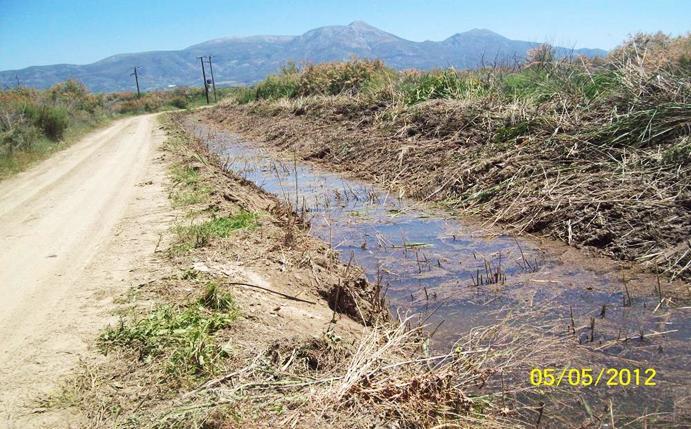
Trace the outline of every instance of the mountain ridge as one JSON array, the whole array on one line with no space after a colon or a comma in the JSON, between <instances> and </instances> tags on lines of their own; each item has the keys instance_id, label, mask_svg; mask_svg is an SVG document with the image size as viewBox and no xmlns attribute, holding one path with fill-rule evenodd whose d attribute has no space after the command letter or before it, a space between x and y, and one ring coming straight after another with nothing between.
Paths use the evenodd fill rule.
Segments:
<instances>
[{"instance_id":1,"label":"mountain ridge","mask_svg":"<svg viewBox=\"0 0 691 429\"><path fill-rule=\"evenodd\" d=\"M91 90L99 92L132 90L133 82L129 74L135 65L141 66L140 84L144 90L161 89L172 86L200 86L201 74L198 55L214 55L214 74L219 85L241 85L253 83L280 69L286 62L323 62L343 60L353 57L382 59L388 66L398 69L429 69L453 66L458 69L466 69L480 66L489 62L506 62L519 60L541 43L509 39L488 29L475 28L464 32L456 33L441 41L410 41L361 21L354 21L347 25L334 25L315 28L300 35L261 35L241 37L226 37L209 40L178 50L160 50L115 54L89 64L59 64L27 67L22 69L0 71L0 86L9 87L17 86L17 79L22 86L45 88L67 79L76 79L85 83ZM574 49L555 47L558 56L575 55L598 56L607 54L603 49Z\"/></svg>"}]
</instances>

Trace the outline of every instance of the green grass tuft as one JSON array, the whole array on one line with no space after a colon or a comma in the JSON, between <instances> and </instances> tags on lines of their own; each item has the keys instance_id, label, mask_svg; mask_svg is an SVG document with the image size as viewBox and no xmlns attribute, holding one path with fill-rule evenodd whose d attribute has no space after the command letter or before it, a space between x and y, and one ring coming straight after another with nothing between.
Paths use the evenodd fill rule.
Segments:
<instances>
[{"instance_id":1,"label":"green grass tuft","mask_svg":"<svg viewBox=\"0 0 691 429\"><path fill-rule=\"evenodd\" d=\"M174 183L179 184L183 184L189 186L197 184L199 180L199 175L198 170L194 168L189 166L176 165L171 168L171 176Z\"/></svg>"},{"instance_id":2,"label":"green grass tuft","mask_svg":"<svg viewBox=\"0 0 691 429\"><path fill-rule=\"evenodd\" d=\"M178 236L178 242L174 250L181 252L189 251L193 248L199 248L208 245L211 240L215 238L226 238L235 230L252 228L257 225L257 216L253 213L243 211L235 215L227 217L220 217L209 220L202 223L186 226L180 226L175 229Z\"/></svg>"},{"instance_id":3,"label":"green grass tuft","mask_svg":"<svg viewBox=\"0 0 691 429\"><path fill-rule=\"evenodd\" d=\"M486 88L478 78L470 73L461 74L452 69L436 71L422 74L416 74L405 78L400 85L403 95L405 104L413 104L433 99L455 99L481 95L486 92Z\"/></svg>"},{"instance_id":4,"label":"green grass tuft","mask_svg":"<svg viewBox=\"0 0 691 429\"><path fill-rule=\"evenodd\" d=\"M208 201L212 191L210 187L200 185L200 178L198 169L189 166L175 165L171 170L171 177L175 185L181 185L183 189L174 190L170 196L174 207L180 207L203 203Z\"/></svg>"},{"instance_id":5,"label":"green grass tuft","mask_svg":"<svg viewBox=\"0 0 691 429\"><path fill-rule=\"evenodd\" d=\"M207 308L215 310L231 310L235 308L235 304L232 295L222 291L218 283L212 281L207 284L204 295L200 299L199 303Z\"/></svg>"},{"instance_id":6,"label":"green grass tuft","mask_svg":"<svg viewBox=\"0 0 691 429\"><path fill-rule=\"evenodd\" d=\"M171 195L171 199L174 207L180 207L203 203L207 202L211 194L211 189L208 187L201 187L190 190L183 190L175 192Z\"/></svg>"}]
</instances>

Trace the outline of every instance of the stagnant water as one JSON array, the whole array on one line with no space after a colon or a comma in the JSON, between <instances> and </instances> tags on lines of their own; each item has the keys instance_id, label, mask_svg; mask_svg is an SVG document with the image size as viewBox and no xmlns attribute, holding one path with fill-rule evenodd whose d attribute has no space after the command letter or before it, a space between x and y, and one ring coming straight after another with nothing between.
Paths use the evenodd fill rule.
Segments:
<instances>
[{"instance_id":1,"label":"stagnant water","mask_svg":"<svg viewBox=\"0 0 691 429\"><path fill-rule=\"evenodd\" d=\"M633 421L632 426L691 426L689 414L691 328L689 303L679 299L687 285L660 280L654 276L619 269L615 263L601 258L589 258L560 244L504 235L483 227L477 222L453 218L443 211L401 198L375 186L330 172L243 140L235 135L188 118L186 126L227 162L227 168L282 198L298 209L308 211L312 234L331 244L345 262L352 261L363 268L370 281L380 281L386 285L386 297L394 312L419 315L433 333L431 347L444 351L471 328L497 322L510 311L550 330L550 335L561 332L568 350L559 358L545 357L545 363L559 361L560 368L579 361L578 367L591 366L596 373L601 368L656 369L655 386L648 386L572 388L580 400L573 422L593 412L598 415L611 399L615 421L627 422L648 413L650 417Z\"/></svg>"}]
</instances>

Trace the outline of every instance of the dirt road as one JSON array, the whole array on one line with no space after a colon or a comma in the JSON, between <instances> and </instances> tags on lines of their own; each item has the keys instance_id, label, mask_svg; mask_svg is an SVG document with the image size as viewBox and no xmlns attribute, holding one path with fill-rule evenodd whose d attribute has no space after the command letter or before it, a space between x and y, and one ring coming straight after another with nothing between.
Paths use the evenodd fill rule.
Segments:
<instances>
[{"instance_id":1,"label":"dirt road","mask_svg":"<svg viewBox=\"0 0 691 429\"><path fill-rule=\"evenodd\" d=\"M37 398L55 388L61 377L76 365L80 358L93 353L89 348L98 332L111 318L112 299L141 276L146 276L146 265L171 217L163 185L165 170L158 147L164 138L154 114L118 120L107 128L92 133L79 142L26 172L0 184L0 427L66 427L75 423L74 416L45 412Z\"/></svg>"}]
</instances>

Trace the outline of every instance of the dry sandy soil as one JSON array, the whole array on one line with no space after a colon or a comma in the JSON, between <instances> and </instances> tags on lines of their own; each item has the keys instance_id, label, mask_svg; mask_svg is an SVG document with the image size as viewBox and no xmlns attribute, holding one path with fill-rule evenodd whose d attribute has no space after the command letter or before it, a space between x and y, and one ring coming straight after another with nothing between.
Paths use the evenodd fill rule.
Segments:
<instances>
[{"instance_id":1,"label":"dry sandy soil","mask_svg":"<svg viewBox=\"0 0 691 429\"><path fill-rule=\"evenodd\" d=\"M0 183L0 330L0 427L67 427L77 425L77 417L66 412L57 413L43 408L40 399L84 358L94 359L95 352L90 349L97 331L112 318L113 297L148 274L147 265L171 219L168 200L163 187L165 169L158 149L164 137L154 114L118 120L107 128L92 133L76 144L22 174Z\"/></svg>"}]
</instances>

